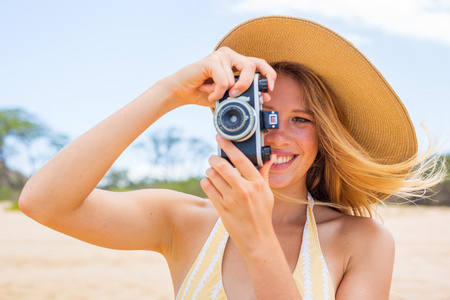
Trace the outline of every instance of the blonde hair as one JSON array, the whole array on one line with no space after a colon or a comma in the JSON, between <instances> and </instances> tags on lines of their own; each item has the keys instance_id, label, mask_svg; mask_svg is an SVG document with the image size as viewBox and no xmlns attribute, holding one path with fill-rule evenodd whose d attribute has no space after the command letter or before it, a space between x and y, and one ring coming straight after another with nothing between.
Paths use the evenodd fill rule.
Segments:
<instances>
[{"instance_id":1,"label":"blonde hair","mask_svg":"<svg viewBox=\"0 0 450 300\"><path fill-rule=\"evenodd\" d=\"M390 195L406 198L423 194L427 189L442 181L445 175L445 164L439 156L434 154L434 149L431 145L424 154L415 156L403 162L396 164L387 164L383 161L372 158L351 136L348 126L348 122L343 110L332 91L324 84L318 76L304 66L289 62L279 62L272 65L278 73L295 78L303 88L305 101L314 115L319 143L319 148L317 156L313 164L307 173L306 186L312 197L324 204L334 207L345 214L363 216L372 216L373 204L381 202ZM286 197L274 191L275 196L285 200L295 201Z\"/></svg>"}]
</instances>

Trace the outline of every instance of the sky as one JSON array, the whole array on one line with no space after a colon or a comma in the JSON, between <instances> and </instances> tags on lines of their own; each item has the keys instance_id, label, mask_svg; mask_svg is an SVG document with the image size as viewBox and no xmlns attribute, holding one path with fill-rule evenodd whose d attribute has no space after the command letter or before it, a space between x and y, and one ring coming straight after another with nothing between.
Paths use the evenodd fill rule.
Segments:
<instances>
[{"instance_id":1,"label":"sky","mask_svg":"<svg viewBox=\"0 0 450 300\"><path fill-rule=\"evenodd\" d=\"M450 0L281 0L181 1L96 0L60 1L53 0L27 1L0 0L0 109L23 108L54 130L65 134L72 140L135 98L157 81L208 55L222 37L235 26L251 18L272 14L301 17L323 24L346 38L362 51L383 75L403 101L416 128L421 149L427 148L427 140L423 123L440 142L440 151L450 154ZM167 114L151 127L146 135L174 126L181 129L184 136L198 137L215 145L215 132L209 108L186 106ZM127 149L117 165L134 168L137 176L149 171L137 167L139 163ZM13 163L17 169L26 168L19 157Z\"/></svg>"}]
</instances>

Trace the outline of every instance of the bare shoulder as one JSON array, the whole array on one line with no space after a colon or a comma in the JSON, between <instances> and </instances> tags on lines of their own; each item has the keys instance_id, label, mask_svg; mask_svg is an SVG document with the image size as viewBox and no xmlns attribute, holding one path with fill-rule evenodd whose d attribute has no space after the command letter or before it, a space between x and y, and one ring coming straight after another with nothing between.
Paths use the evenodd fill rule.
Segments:
<instances>
[{"instance_id":1,"label":"bare shoulder","mask_svg":"<svg viewBox=\"0 0 450 300\"><path fill-rule=\"evenodd\" d=\"M339 239L344 241L356 251L360 250L363 248L373 248L377 249L385 247L392 247L394 243L393 237L389 230L379 221L371 217L363 217L346 215L327 207L323 207L319 210L323 213L318 216L317 223L327 227L334 232L334 236L339 236Z\"/></svg>"},{"instance_id":2,"label":"bare shoulder","mask_svg":"<svg viewBox=\"0 0 450 300\"><path fill-rule=\"evenodd\" d=\"M342 231L347 234L354 250L352 256L360 255L362 250L367 256L371 253L382 251L386 251L390 253L393 251L394 243L393 237L389 230L379 221L372 217L363 217L343 215L342 218Z\"/></svg>"},{"instance_id":3,"label":"bare shoulder","mask_svg":"<svg viewBox=\"0 0 450 300\"><path fill-rule=\"evenodd\" d=\"M328 261L337 290L336 299L388 299L389 292L392 275L395 252L395 245L393 237L389 230L379 221L373 218L352 216L342 214L329 208L321 208L322 213L317 220L319 230L319 234L323 233L325 247L322 247L325 257L328 253ZM358 289L353 289L357 285Z\"/></svg>"}]
</instances>

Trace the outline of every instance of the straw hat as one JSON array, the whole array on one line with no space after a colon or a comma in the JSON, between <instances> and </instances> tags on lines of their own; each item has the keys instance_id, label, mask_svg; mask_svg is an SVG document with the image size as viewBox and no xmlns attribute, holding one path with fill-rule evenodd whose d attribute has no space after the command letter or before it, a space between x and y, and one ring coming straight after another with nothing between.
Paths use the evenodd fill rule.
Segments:
<instances>
[{"instance_id":1,"label":"straw hat","mask_svg":"<svg viewBox=\"0 0 450 300\"><path fill-rule=\"evenodd\" d=\"M402 162L414 156L417 152L417 141L413 125L404 106L396 94L380 73L358 49L340 35L321 25L304 19L278 16L268 16L250 20L239 25L229 32L219 43L216 48L226 46L243 55L248 56L262 58L271 63L285 61L300 63L315 72L329 88L333 90L341 104L348 118L350 131L355 140L373 157L382 163L393 164Z\"/></svg>"}]
</instances>

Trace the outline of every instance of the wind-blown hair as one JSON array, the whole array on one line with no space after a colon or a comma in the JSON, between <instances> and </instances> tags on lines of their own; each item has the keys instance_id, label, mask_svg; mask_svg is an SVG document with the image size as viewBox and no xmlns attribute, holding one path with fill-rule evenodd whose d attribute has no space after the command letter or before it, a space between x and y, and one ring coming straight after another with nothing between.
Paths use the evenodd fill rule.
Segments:
<instances>
[{"instance_id":1,"label":"wind-blown hair","mask_svg":"<svg viewBox=\"0 0 450 300\"><path fill-rule=\"evenodd\" d=\"M324 84L318 76L304 66L289 62L279 62L272 65L278 74L282 74L296 79L303 88L305 103L314 114L319 144L318 153L314 162L307 174L306 184L308 190L313 197L326 205L334 207L345 214L364 216L372 216L373 204L381 202L390 195L406 198L423 195L426 190L443 180L445 173L445 165L438 155L434 155L433 147L429 147L423 155L417 155L406 161L396 164L386 164L371 157L352 137L348 128L348 122L343 110L332 91ZM285 197L274 191L275 196L285 200L294 201Z\"/></svg>"}]
</instances>

